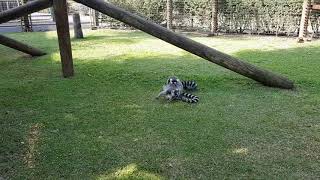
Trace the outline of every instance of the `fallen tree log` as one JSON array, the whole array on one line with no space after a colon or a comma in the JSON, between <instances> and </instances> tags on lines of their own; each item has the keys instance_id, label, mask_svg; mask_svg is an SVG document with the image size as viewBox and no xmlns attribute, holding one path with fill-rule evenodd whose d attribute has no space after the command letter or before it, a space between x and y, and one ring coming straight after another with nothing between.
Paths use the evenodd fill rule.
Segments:
<instances>
[{"instance_id":1,"label":"fallen tree log","mask_svg":"<svg viewBox=\"0 0 320 180\"><path fill-rule=\"evenodd\" d=\"M201 57L209 61L224 67L230 70L257 81L267 86L288 89L294 88L293 82L286 78L255 66L224 53L221 52L178 34L171 31L147 20L139 16L126 11L102 0L74 0L77 2L87 6L98 11L127 24L132 26L169 43L185 50L191 53Z\"/></svg>"}]
</instances>

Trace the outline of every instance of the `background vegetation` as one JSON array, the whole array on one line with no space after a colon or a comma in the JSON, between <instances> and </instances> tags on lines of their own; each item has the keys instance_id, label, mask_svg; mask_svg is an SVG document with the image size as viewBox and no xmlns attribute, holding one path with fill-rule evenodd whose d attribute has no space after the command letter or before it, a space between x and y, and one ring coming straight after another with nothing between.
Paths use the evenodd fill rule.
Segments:
<instances>
[{"instance_id":1,"label":"background vegetation","mask_svg":"<svg viewBox=\"0 0 320 180\"><path fill-rule=\"evenodd\" d=\"M218 17L219 23L219 32L238 33L268 34L283 35L296 35L299 27L303 0L236 0L219 0L219 13ZM200 30L207 31L210 29L212 0L173 0L174 13L173 24L176 28L190 30ZM130 11L143 16L157 23L165 23L166 19L166 0L109 0L109 2L113 3ZM101 22L113 27L124 27L125 25L106 16L101 14ZM318 32L320 23L319 13L315 12L311 15L311 20L314 31ZM319 3L320 1L316 0L314 1Z\"/></svg>"}]
</instances>

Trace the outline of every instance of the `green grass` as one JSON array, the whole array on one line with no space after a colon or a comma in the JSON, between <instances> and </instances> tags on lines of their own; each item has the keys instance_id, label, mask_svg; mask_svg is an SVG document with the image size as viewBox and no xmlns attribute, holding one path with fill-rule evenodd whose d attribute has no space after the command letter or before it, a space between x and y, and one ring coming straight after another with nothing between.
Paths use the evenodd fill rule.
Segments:
<instances>
[{"instance_id":1,"label":"green grass","mask_svg":"<svg viewBox=\"0 0 320 180\"><path fill-rule=\"evenodd\" d=\"M140 32L105 30L85 33L85 40L72 40L76 76L69 79L62 78L57 41L55 32L6 34L9 36L45 50L49 55L37 58L31 58L23 54L0 46L0 178L23 179L187 179L315 179L320 177L320 72L320 41L297 45L294 39L270 37L226 36L210 38L202 37L191 37L198 41L262 67L284 75L295 81L296 89L292 91L265 87L258 83L203 60ZM191 105L181 102L170 103L163 100L154 100L167 78L174 74L182 79L193 79L198 81L200 102L196 105Z\"/></svg>"}]
</instances>

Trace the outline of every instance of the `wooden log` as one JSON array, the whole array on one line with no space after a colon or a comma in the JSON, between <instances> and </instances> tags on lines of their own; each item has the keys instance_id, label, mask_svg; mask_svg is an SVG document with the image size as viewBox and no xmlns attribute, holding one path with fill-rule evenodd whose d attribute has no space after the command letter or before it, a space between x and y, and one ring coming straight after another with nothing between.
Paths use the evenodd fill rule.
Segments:
<instances>
[{"instance_id":1,"label":"wooden log","mask_svg":"<svg viewBox=\"0 0 320 180\"><path fill-rule=\"evenodd\" d=\"M32 47L15 40L2 35L0 35L0 44L14 49L28 54L32 56L41 56L46 54L46 53L36 48L34 48Z\"/></svg>"},{"instance_id":2,"label":"wooden log","mask_svg":"<svg viewBox=\"0 0 320 180\"><path fill-rule=\"evenodd\" d=\"M14 8L1 12L0 13L0 24L10 21L32 13L35 12L45 9L51 6L52 6L52 0L34 0L36 1L31 1L21 6Z\"/></svg>"},{"instance_id":3,"label":"wooden log","mask_svg":"<svg viewBox=\"0 0 320 180\"><path fill-rule=\"evenodd\" d=\"M58 37L59 44L60 54L61 59L63 76L66 77L70 77L74 75L73 62L71 45L69 28L69 24L67 11L67 7L66 0L54 0L53 3L54 12Z\"/></svg>"},{"instance_id":4,"label":"wooden log","mask_svg":"<svg viewBox=\"0 0 320 180\"><path fill-rule=\"evenodd\" d=\"M73 21L74 31L74 35L76 39L82 39L83 37L83 32L82 30L80 17L79 13L75 13L74 15L73 13Z\"/></svg>"},{"instance_id":5,"label":"wooden log","mask_svg":"<svg viewBox=\"0 0 320 180\"><path fill-rule=\"evenodd\" d=\"M293 82L282 76L274 74L269 71L262 69L243 61L239 60L236 58L218 51L195 41L173 32L156 24L144 19L139 16L126 11L102 0L74 0L77 2L83 4L99 11L118 20L130 25L147 33L158 38L178 47L203 58L209 61L224 67L230 70L257 81L265 85L273 87L277 87L281 88L290 89L294 88Z\"/></svg>"}]
</instances>

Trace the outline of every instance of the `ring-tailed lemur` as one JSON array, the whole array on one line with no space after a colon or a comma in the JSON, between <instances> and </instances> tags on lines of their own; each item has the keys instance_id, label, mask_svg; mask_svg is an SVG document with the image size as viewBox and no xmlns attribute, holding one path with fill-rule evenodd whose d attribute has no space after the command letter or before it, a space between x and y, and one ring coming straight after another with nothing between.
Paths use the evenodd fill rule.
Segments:
<instances>
[{"instance_id":1,"label":"ring-tailed lemur","mask_svg":"<svg viewBox=\"0 0 320 180\"><path fill-rule=\"evenodd\" d=\"M198 97L191 94L185 93L184 94L183 89L190 90L194 90L197 88L197 84L193 81L182 81L182 82L176 77L171 77L167 80L167 84L163 86L163 90L161 91L157 97L158 98L161 96L165 96L167 100L181 100L185 102L192 103L196 103L200 100L199 99Z\"/></svg>"}]
</instances>

